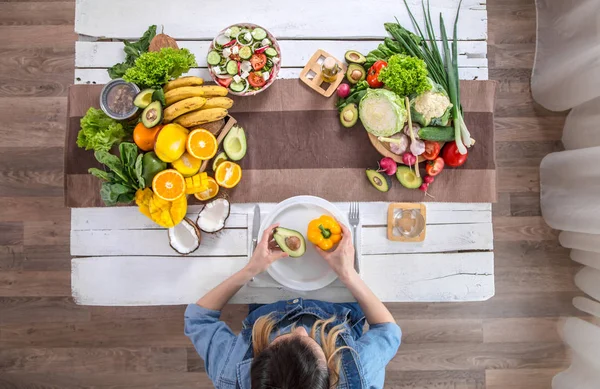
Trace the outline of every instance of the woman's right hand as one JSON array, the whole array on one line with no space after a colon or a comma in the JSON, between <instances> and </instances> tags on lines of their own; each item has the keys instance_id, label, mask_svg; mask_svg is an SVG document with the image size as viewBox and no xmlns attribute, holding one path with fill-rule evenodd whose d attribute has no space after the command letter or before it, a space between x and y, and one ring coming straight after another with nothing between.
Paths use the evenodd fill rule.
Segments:
<instances>
[{"instance_id":1,"label":"woman's right hand","mask_svg":"<svg viewBox=\"0 0 600 389\"><path fill-rule=\"evenodd\" d=\"M355 249L353 246L350 230L343 224L339 223L342 230L342 238L335 250L331 251L322 251L319 247L315 247L317 251L325 260L336 273L342 282L346 282L352 274L356 273L354 266Z\"/></svg>"}]
</instances>

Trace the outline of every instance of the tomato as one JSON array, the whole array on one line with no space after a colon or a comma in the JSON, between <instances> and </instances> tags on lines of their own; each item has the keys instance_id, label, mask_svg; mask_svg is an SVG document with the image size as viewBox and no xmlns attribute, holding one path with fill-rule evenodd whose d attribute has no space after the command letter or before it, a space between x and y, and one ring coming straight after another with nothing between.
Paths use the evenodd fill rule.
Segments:
<instances>
[{"instance_id":1,"label":"tomato","mask_svg":"<svg viewBox=\"0 0 600 389\"><path fill-rule=\"evenodd\" d=\"M253 54L250 60L252 66L255 71L261 70L266 64L267 59L267 55L260 53L262 54Z\"/></svg>"},{"instance_id":2,"label":"tomato","mask_svg":"<svg viewBox=\"0 0 600 389\"><path fill-rule=\"evenodd\" d=\"M383 82L378 80L379 74L382 69L387 66L387 62L382 60L378 60L369 68L366 79L368 84L372 88L379 88L383 86Z\"/></svg>"},{"instance_id":3,"label":"tomato","mask_svg":"<svg viewBox=\"0 0 600 389\"><path fill-rule=\"evenodd\" d=\"M267 82L268 81L265 81L261 73L257 72L253 72L249 74L248 79L249 84L253 87L260 87L264 86Z\"/></svg>"},{"instance_id":4,"label":"tomato","mask_svg":"<svg viewBox=\"0 0 600 389\"><path fill-rule=\"evenodd\" d=\"M429 160L435 160L438 156L440 152L441 148L439 143L434 141L424 141L425 145L425 150L423 154L422 155L424 159Z\"/></svg>"},{"instance_id":5,"label":"tomato","mask_svg":"<svg viewBox=\"0 0 600 389\"><path fill-rule=\"evenodd\" d=\"M428 175L433 177L439 174L443 169L445 165L443 158L439 157L434 160L430 161L427 162L425 168Z\"/></svg>"},{"instance_id":6,"label":"tomato","mask_svg":"<svg viewBox=\"0 0 600 389\"><path fill-rule=\"evenodd\" d=\"M442 156L446 165L453 167L457 167L461 166L467 161L468 153L463 155L459 152L455 142L450 142L445 145L442 151Z\"/></svg>"},{"instance_id":7,"label":"tomato","mask_svg":"<svg viewBox=\"0 0 600 389\"><path fill-rule=\"evenodd\" d=\"M217 78L217 83L222 86L227 88L232 82L233 78L231 77L227 78Z\"/></svg>"}]
</instances>

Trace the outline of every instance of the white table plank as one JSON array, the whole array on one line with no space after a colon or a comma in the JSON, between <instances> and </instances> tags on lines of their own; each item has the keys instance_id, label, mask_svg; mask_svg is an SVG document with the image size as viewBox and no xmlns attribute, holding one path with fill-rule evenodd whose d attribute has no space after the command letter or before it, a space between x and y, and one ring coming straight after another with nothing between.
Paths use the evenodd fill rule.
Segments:
<instances>
[{"instance_id":1,"label":"white table plank","mask_svg":"<svg viewBox=\"0 0 600 389\"><path fill-rule=\"evenodd\" d=\"M71 231L71 256L111 256L128 255L151 256L180 256L169 245L167 230L160 227L160 229L126 230L107 230ZM215 234L202 234L202 241L200 247L189 256L244 256L245 259L248 254L247 239L247 229L225 229Z\"/></svg>"},{"instance_id":2,"label":"white table plank","mask_svg":"<svg viewBox=\"0 0 600 389\"><path fill-rule=\"evenodd\" d=\"M157 0L134 1L127 0L98 1L94 0L76 0L75 32L83 35L112 38L137 38L152 24L165 25L165 32L176 39L211 39L222 29L229 25L241 22L249 22L264 26L278 38L308 39L315 38L349 39L358 38L383 38L386 34L383 23L394 22L395 15L403 26L410 27L411 23L403 1L394 0L379 0L376 5L372 2L359 0L333 0L325 4L322 0L287 1L267 0L252 3L252 12L248 13L248 3L240 0L230 0L225 4L218 1L172 0L167 3ZM475 0L465 0L462 5L458 32L459 40L487 40L487 14L485 1ZM443 13L447 26L452 26L459 0L431 0L431 13L437 30L439 12ZM418 21L422 21L421 0L408 0L409 4Z\"/></svg>"},{"instance_id":3,"label":"white table plank","mask_svg":"<svg viewBox=\"0 0 600 389\"><path fill-rule=\"evenodd\" d=\"M87 68L83 69L75 69L74 74L74 84L105 84L111 80L107 73L106 69L92 69ZM459 77L463 80L488 80L488 67L474 68L470 67L468 68L459 68ZM299 75L302 68L282 68L278 74L278 79L292 79L299 78ZM183 75L185 76L190 75L202 77L206 80L212 80L207 68L196 68Z\"/></svg>"},{"instance_id":4,"label":"white table plank","mask_svg":"<svg viewBox=\"0 0 600 389\"><path fill-rule=\"evenodd\" d=\"M363 255L384 254L411 253L424 253L447 252L473 250L493 250L493 231L491 223L479 223L475 224L449 224L433 225L427 226L425 241L419 243L409 242L398 242L387 240L387 227L372 227L362 228L361 234Z\"/></svg>"},{"instance_id":5,"label":"white table plank","mask_svg":"<svg viewBox=\"0 0 600 389\"><path fill-rule=\"evenodd\" d=\"M321 40L300 41L296 40L279 40L282 56L281 66L285 68L304 67L308 61L317 50L322 49L343 61L345 51L352 49L365 54L377 47L382 41L343 41ZM126 60L122 42L76 42L76 48L75 67L80 68L107 68ZM458 63L459 67L487 67L487 43L483 41L460 41L458 45L459 58ZM189 49L195 56L200 68L207 68L206 57L209 50L210 41L178 41L179 47Z\"/></svg>"},{"instance_id":6,"label":"white table plank","mask_svg":"<svg viewBox=\"0 0 600 389\"><path fill-rule=\"evenodd\" d=\"M138 211L138 207L108 207L106 208L72 208L71 213L71 231L102 230L155 229L160 227ZM446 203L427 203L427 225L440 224L488 223L492 221L490 203L474 204ZM364 226L387 225L387 211L389 204L384 202L373 202L371 203L360 203L361 221ZM231 214L226 223L226 228L247 228L248 224L246 214L253 214L254 204L232 204ZM187 217L195 221L202 205L190 205L188 209ZM273 203L260 203L260 207L263 218L277 205ZM344 213L348 212L348 203L334 203Z\"/></svg>"},{"instance_id":7,"label":"white table plank","mask_svg":"<svg viewBox=\"0 0 600 389\"><path fill-rule=\"evenodd\" d=\"M245 258L211 257L176 258L168 257L98 257L72 259L72 291L76 303L86 305L160 305L192 303L245 264ZM494 293L493 268L493 254L488 252L480 253L424 254L368 256L364 264L363 277L382 301L479 301L489 299ZM256 288L247 285L232 299L231 303L267 303L296 297L313 298L336 302L353 301L351 296L344 287L330 287L307 293L290 291L279 288Z\"/></svg>"}]
</instances>

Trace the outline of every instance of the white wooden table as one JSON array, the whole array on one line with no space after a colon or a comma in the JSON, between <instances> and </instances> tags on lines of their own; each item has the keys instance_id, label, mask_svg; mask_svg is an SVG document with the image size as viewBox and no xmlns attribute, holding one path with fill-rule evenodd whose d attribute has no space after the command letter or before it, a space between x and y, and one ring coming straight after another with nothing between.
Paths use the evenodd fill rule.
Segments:
<instances>
[{"instance_id":1,"label":"white wooden table","mask_svg":"<svg viewBox=\"0 0 600 389\"><path fill-rule=\"evenodd\" d=\"M251 22L266 27L278 38L282 52L281 78L295 78L316 49L323 49L341 59L348 48L366 53L377 46L386 34L382 23L393 21L395 15L403 26L411 26L403 1L381 0L375 5L365 1L334 0L323 10L321 1L254 1L251 14L246 14L246 2L235 0L228 2L227 12L222 12L223 2L135 0L107 1L77 0L75 26L80 41L76 42L75 83L103 83L110 80L105 69L124 59L123 44L113 40L138 38L150 24L164 25L165 32L178 40L179 46L190 49L196 56L200 67L189 72L209 79L205 59L210 40L225 26L241 22ZM72 290L76 303L88 305L158 305L191 303L241 267L248 261L254 204L235 204L225 229L216 235L204 234L201 247L189 257L180 257L169 247L166 231L156 226L134 207L72 209L71 226ZM422 243L400 243L388 241L385 230L387 203L360 203L362 229L358 241L362 277L383 301L484 301L494 295L493 242L491 204L427 203L427 239ZM462 79L487 79L487 15L485 1L463 0L459 29L459 73ZM333 301L349 301L352 297L338 281L320 290L304 294L285 290L264 274L242 289L233 299L234 303L263 303L300 296ZM430 3L435 21L440 10L451 26L459 0L435 0ZM420 0L409 0L418 21L422 18ZM274 204L260 204L263 219ZM190 206L188 216L194 220L200 207ZM346 213L349 204L339 202L338 207Z\"/></svg>"}]
</instances>

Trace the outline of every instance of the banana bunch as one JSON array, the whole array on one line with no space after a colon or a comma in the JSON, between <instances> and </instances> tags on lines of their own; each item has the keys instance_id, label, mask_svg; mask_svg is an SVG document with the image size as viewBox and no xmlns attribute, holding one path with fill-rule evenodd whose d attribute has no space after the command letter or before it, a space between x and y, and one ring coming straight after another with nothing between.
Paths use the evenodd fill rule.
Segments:
<instances>
[{"instance_id":1,"label":"banana bunch","mask_svg":"<svg viewBox=\"0 0 600 389\"><path fill-rule=\"evenodd\" d=\"M188 128L202 124L219 120L224 118L228 114L228 110L233 104L233 100L227 97L227 88L215 85L203 85L203 79L199 77L190 76L184 77L171 81L164 86L163 90L165 94L166 107L164 111L164 123L174 122Z\"/></svg>"}]
</instances>

